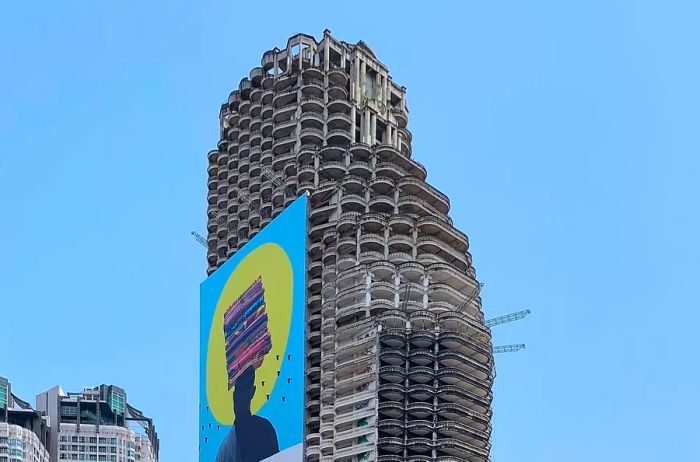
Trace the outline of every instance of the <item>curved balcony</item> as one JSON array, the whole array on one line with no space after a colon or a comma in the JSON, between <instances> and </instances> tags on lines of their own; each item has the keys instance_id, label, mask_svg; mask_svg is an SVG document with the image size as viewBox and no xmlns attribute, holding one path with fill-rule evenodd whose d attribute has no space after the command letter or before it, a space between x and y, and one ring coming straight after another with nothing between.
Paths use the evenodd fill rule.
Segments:
<instances>
[{"instance_id":1,"label":"curved balcony","mask_svg":"<svg viewBox=\"0 0 700 462\"><path fill-rule=\"evenodd\" d=\"M377 320L386 325L392 325L392 328L388 328L382 331L380 336L380 340L383 345L394 347L400 347L406 344L407 338L404 328L408 321L405 313L397 309L386 312Z\"/></svg>"},{"instance_id":2,"label":"curved balcony","mask_svg":"<svg viewBox=\"0 0 700 462\"><path fill-rule=\"evenodd\" d=\"M309 79L321 82L323 86L323 77L324 75L322 70L318 67L312 66L305 67L302 72L303 79Z\"/></svg>"},{"instance_id":3,"label":"curved balcony","mask_svg":"<svg viewBox=\"0 0 700 462\"><path fill-rule=\"evenodd\" d=\"M272 134L274 139L278 139L290 136L294 131L296 127L297 122L294 120L284 120L286 121L281 121L274 124Z\"/></svg>"},{"instance_id":4,"label":"curved balcony","mask_svg":"<svg viewBox=\"0 0 700 462\"><path fill-rule=\"evenodd\" d=\"M379 385L379 389L378 393L381 398L388 401L394 401L401 402L403 401L406 390L404 385L400 383L382 383Z\"/></svg>"},{"instance_id":5,"label":"curved balcony","mask_svg":"<svg viewBox=\"0 0 700 462\"><path fill-rule=\"evenodd\" d=\"M408 377L411 382L423 384L432 384L435 372L433 368L428 367L418 366L409 367L408 372Z\"/></svg>"},{"instance_id":6,"label":"curved balcony","mask_svg":"<svg viewBox=\"0 0 700 462\"><path fill-rule=\"evenodd\" d=\"M379 353L379 358L382 364L389 365L400 366L404 367L406 360L406 353L404 350L397 348L382 348Z\"/></svg>"},{"instance_id":7,"label":"curved balcony","mask_svg":"<svg viewBox=\"0 0 700 462\"><path fill-rule=\"evenodd\" d=\"M333 387L333 386L335 382L335 372L333 371L325 371L321 373L320 383L325 387Z\"/></svg>"},{"instance_id":8,"label":"curved balcony","mask_svg":"<svg viewBox=\"0 0 700 462\"><path fill-rule=\"evenodd\" d=\"M413 229L415 225L415 221L412 217L404 215L392 215L388 220L388 224L391 228L393 232L400 234L409 235L413 232Z\"/></svg>"},{"instance_id":9,"label":"curved balcony","mask_svg":"<svg viewBox=\"0 0 700 462\"><path fill-rule=\"evenodd\" d=\"M364 187L364 183L371 175L371 169L368 163L364 161L353 160L348 167L348 172L350 175L354 175L360 179L360 185Z\"/></svg>"},{"instance_id":10,"label":"curved balcony","mask_svg":"<svg viewBox=\"0 0 700 462\"><path fill-rule=\"evenodd\" d=\"M327 72L329 83L339 86L345 87L349 81L349 77L347 73L343 69L339 67L331 67Z\"/></svg>"},{"instance_id":11,"label":"curved balcony","mask_svg":"<svg viewBox=\"0 0 700 462\"><path fill-rule=\"evenodd\" d=\"M483 398L489 397L491 393L490 388L491 382L490 378L487 380L481 380L455 368L440 368L435 375L441 386L457 386L461 388L467 384L471 386L474 394Z\"/></svg>"},{"instance_id":12,"label":"curved balcony","mask_svg":"<svg viewBox=\"0 0 700 462\"><path fill-rule=\"evenodd\" d=\"M407 438L406 447L407 450L412 451L419 453L427 453L431 451L433 446L432 440L427 438L413 437L408 439Z\"/></svg>"},{"instance_id":13,"label":"curved balcony","mask_svg":"<svg viewBox=\"0 0 700 462\"><path fill-rule=\"evenodd\" d=\"M427 455L423 455L409 454L407 458L406 462L434 462L432 457Z\"/></svg>"},{"instance_id":14,"label":"curved balcony","mask_svg":"<svg viewBox=\"0 0 700 462\"><path fill-rule=\"evenodd\" d=\"M382 195L375 195L370 198L369 203L369 207L371 212L375 213L388 214L393 214L396 210L396 202L392 196Z\"/></svg>"},{"instance_id":15,"label":"curved balcony","mask_svg":"<svg viewBox=\"0 0 700 462\"><path fill-rule=\"evenodd\" d=\"M438 434L439 438L448 437L452 437L460 440L464 442L473 444L478 447L484 447L488 445L490 434L459 422L438 422L435 426L436 431Z\"/></svg>"},{"instance_id":16,"label":"curved balcony","mask_svg":"<svg viewBox=\"0 0 700 462\"><path fill-rule=\"evenodd\" d=\"M402 252L393 252L395 253L390 253L388 256L388 260L397 265L403 263L407 262L412 261L414 260L412 255L410 253Z\"/></svg>"},{"instance_id":17,"label":"curved balcony","mask_svg":"<svg viewBox=\"0 0 700 462\"><path fill-rule=\"evenodd\" d=\"M372 151L372 147L365 143L355 143L350 146L350 152L354 159L362 160L366 161L371 157Z\"/></svg>"},{"instance_id":18,"label":"curved balcony","mask_svg":"<svg viewBox=\"0 0 700 462\"><path fill-rule=\"evenodd\" d=\"M437 317L442 330L449 331L468 331L472 330L483 334L490 338L488 331L483 324L463 313L452 311L442 313Z\"/></svg>"},{"instance_id":19,"label":"curved balcony","mask_svg":"<svg viewBox=\"0 0 700 462\"><path fill-rule=\"evenodd\" d=\"M348 91L343 87L334 85L330 85L332 86L327 87L328 96L330 101L339 100L348 100Z\"/></svg>"},{"instance_id":20,"label":"curved balcony","mask_svg":"<svg viewBox=\"0 0 700 462\"><path fill-rule=\"evenodd\" d=\"M322 129L324 121L323 115L315 112L303 112L300 117L300 121L303 127L310 127Z\"/></svg>"},{"instance_id":21,"label":"curved balcony","mask_svg":"<svg viewBox=\"0 0 700 462\"><path fill-rule=\"evenodd\" d=\"M424 330L415 330L409 335L410 343L414 346L423 349L432 348L435 338L432 332Z\"/></svg>"},{"instance_id":22,"label":"curved balcony","mask_svg":"<svg viewBox=\"0 0 700 462\"><path fill-rule=\"evenodd\" d=\"M471 358L467 355L460 352L445 350L437 352L437 360L441 366L456 368L461 370L466 373L473 374L478 378L482 380L487 380L491 374L491 368L484 364Z\"/></svg>"},{"instance_id":23,"label":"curved balcony","mask_svg":"<svg viewBox=\"0 0 700 462\"><path fill-rule=\"evenodd\" d=\"M412 154L412 150L410 142L404 139L400 139L399 143L401 149L402 155L406 157L406 158L410 158ZM421 178L425 180L425 176Z\"/></svg>"},{"instance_id":24,"label":"curved balcony","mask_svg":"<svg viewBox=\"0 0 700 462\"><path fill-rule=\"evenodd\" d=\"M367 263L371 263L377 261L384 260L385 258L384 254L379 252L369 251L364 251L366 252L361 252L358 258L360 263L366 264Z\"/></svg>"},{"instance_id":25,"label":"curved balcony","mask_svg":"<svg viewBox=\"0 0 700 462\"><path fill-rule=\"evenodd\" d=\"M273 90L276 92L281 92L289 88L295 84L297 80L296 76L288 73L284 73L280 75L274 82ZM286 51L284 51L284 56L278 54L278 65L282 67L286 64Z\"/></svg>"},{"instance_id":26,"label":"curved balcony","mask_svg":"<svg viewBox=\"0 0 700 462\"><path fill-rule=\"evenodd\" d=\"M336 128L328 131L326 138L328 144L336 146L346 146L350 144L351 140L351 134L347 128Z\"/></svg>"},{"instance_id":27,"label":"curved balcony","mask_svg":"<svg viewBox=\"0 0 700 462\"><path fill-rule=\"evenodd\" d=\"M297 107L297 103L291 103L273 108L271 120L265 120L261 126L261 130L265 135L270 133L265 131L271 121L273 123L278 123L288 121L292 119L292 117L296 111Z\"/></svg>"},{"instance_id":28,"label":"curved balcony","mask_svg":"<svg viewBox=\"0 0 700 462\"><path fill-rule=\"evenodd\" d=\"M433 352L427 349L414 350L412 349L409 354L408 358L412 365L413 364L419 366L430 367L435 361L435 356Z\"/></svg>"},{"instance_id":29,"label":"curved balcony","mask_svg":"<svg viewBox=\"0 0 700 462\"><path fill-rule=\"evenodd\" d=\"M322 98L324 93L325 84L321 80L317 79L309 78L303 78L301 85L302 96L312 96Z\"/></svg>"},{"instance_id":30,"label":"curved balcony","mask_svg":"<svg viewBox=\"0 0 700 462\"><path fill-rule=\"evenodd\" d=\"M353 267L358 263L355 255L353 254L338 255L337 262L336 260L336 265L339 271L343 271L349 269Z\"/></svg>"},{"instance_id":31,"label":"curved balcony","mask_svg":"<svg viewBox=\"0 0 700 462\"><path fill-rule=\"evenodd\" d=\"M361 251L368 251L384 253L384 240L382 235L371 233L362 233L359 238L359 243Z\"/></svg>"},{"instance_id":32,"label":"curved balcony","mask_svg":"<svg viewBox=\"0 0 700 462\"><path fill-rule=\"evenodd\" d=\"M371 295L373 299L393 300L396 292L396 288L395 284L391 282L381 281L376 281L371 283L370 290Z\"/></svg>"},{"instance_id":33,"label":"curved balcony","mask_svg":"<svg viewBox=\"0 0 700 462\"><path fill-rule=\"evenodd\" d=\"M469 335L459 332L441 332L438 337L438 342L441 348L458 352L475 353L480 363L485 364L491 364L493 357L488 341L488 337L483 336L483 341L480 337L479 332L473 335Z\"/></svg>"},{"instance_id":34,"label":"curved balcony","mask_svg":"<svg viewBox=\"0 0 700 462\"><path fill-rule=\"evenodd\" d=\"M393 454L383 454L378 456L377 461L378 462L406 462L402 456ZM411 461L409 460L409 462L413 462ZM425 461L420 461L423 462Z\"/></svg>"},{"instance_id":35,"label":"curved balcony","mask_svg":"<svg viewBox=\"0 0 700 462\"><path fill-rule=\"evenodd\" d=\"M241 119L244 116L249 114L250 109L252 102L248 99L242 99L238 107L238 111L241 115Z\"/></svg>"},{"instance_id":36,"label":"curved balcony","mask_svg":"<svg viewBox=\"0 0 700 462\"><path fill-rule=\"evenodd\" d=\"M332 456L334 452L334 444L332 440L333 436L333 433L328 434L327 438L330 438L330 440L326 439L322 440L319 447L322 455L325 456ZM322 434L323 437L323 431Z\"/></svg>"},{"instance_id":37,"label":"curved balcony","mask_svg":"<svg viewBox=\"0 0 700 462\"><path fill-rule=\"evenodd\" d=\"M339 237L336 244L337 246L337 252L342 253L356 249L357 241L355 235L350 235L352 236Z\"/></svg>"},{"instance_id":38,"label":"curved balcony","mask_svg":"<svg viewBox=\"0 0 700 462\"><path fill-rule=\"evenodd\" d=\"M400 383L404 380L406 375L406 371L404 367L398 366L381 366L379 369L379 375L381 379L393 383Z\"/></svg>"},{"instance_id":39,"label":"curved balcony","mask_svg":"<svg viewBox=\"0 0 700 462\"><path fill-rule=\"evenodd\" d=\"M480 460L488 460L488 451L458 440L453 438L439 438L437 447L438 452L458 457L462 457L467 460L474 460L473 457L484 458Z\"/></svg>"},{"instance_id":40,"label":"curved balcony","mask_svg":"<svg viewBox=\"0 0 700 462\"><path fill-rule=\"evenodd\" d=\"M433 430L433 424L431 420L419 419L410 420L406 426L406 429L409 434L409 439L418 438L431 438Z\"/></svg>"},{"instance_id":41,"label":"curved balcony","mask_svg":"<svg viewBox=\"0 0 700 462\"><path fill-rule=\"evenodd\" d=\"M341 112L339 113L333 113L329 114L326 120L329 130L338 129L344 129L349 133L351 126L351 119L349 115Z\"/></svg>"},{"instance_id":42,"label":"curved balcony","mask_svg":"<svg viewBox=\"0 0 700 462\"><path fill-rule=\"evenodd\" d=\"M327 319L323 320L321 327L322 334L325 335L331 334L335 332L335 320L331 318L332 319ZM322 312L325 311L322 306Z\"/></svg>"},{"instance_id":43,"label":"curved balcony","mask_svg":"<svg viewBox=\"0 0 700 462\"><path fill-rule=\"evenodd\" d=\"M376 196L379 195L388 196L393 199L394 190L396 189L396 185L394 181L390 178L382 176L378 176L373 178L370 182L371 193ZM397 201L393 201L392 204L396 202Z\"/></svg>"},{"instance_id":44,"label":"curved balcony","mask_svg":"<svg viewBox=\"0 0 700 462\"><path fill-rule=\"evenodd\" d=\"M379 261L376 261L368 265L368 269L374 276L375 280L388 280L392 278L396 275L396 266L388 261L383 260Z\"/></svg>"},{"instance_id":45,"label":"curved balcony","mask_svg":"<svg viewBox=\"0 0 700 462\"><path fill-rule=\"evenodd\" d=\"M432 399L435 394L435 391L432 384L428 384L412 383L407 388L407 393L411 399L425 403L430 404L428 401ZM415 407L421 407L416 405Z\"/></svg>"},{"instance_id":46,"label":"curved balcony","mask_svg":"<svg viewBox=\"0 0 700 462\"><path fill-rule=\"evenodd\" d=\"M322 113L325 106L324 100L315 96L307 95L302 95L301 102L301 106L303 111L311 111L315 112Z\"/></svg>"},{"instance_id":47,"label":"curved balcony","mask_svg":"<svg viewBox=\"0 0 700 462\"><path fill-rule=\"evenodd\" d=\"M381 299L371 300L370 309L370 315L375 316L379 316L387 312L396 308L394 302L390 300Z\"/></svg>"},{"instance_id":48,"label":"curved balcony","mask_svg":"<svg viewBox=\"0 0 700 462\"><path fill-rule=\"evenodd\" d=\"M297 89L292 89L276 93L273 97L272 104L274 108L278 108L292 104L296 102L297 94Z\"/></svg>"},{"instance_id":49,"label":"curved balcony","mask_svg":"<svg viewBox=\"0 0 700 462\"><path fill-rule=\"evenodd\" d=\"M408 118L406 112L405 112L401 109L397 108L393 108L391 109L391 113L393 116L395 121L396 121L399 128L404 128L407 126Z\"/></svg>"},{"instance_id":50,"label":"curved balcony","mask_svg":"<svg viewBox=\"0 0 700 462\"><path fill-rule=\"evenodd\" d=\"M228 146L226 151L229 156L232 156L238 153L239 145L239 144L236 137L235 141L229 141Z\"/></svg>"},{"instance_id":51,"label":"curved balcony","mask_svg":"<svg viewBox=\"0 0 700 462\"><path fill-rule=\"evenodd\" d=\"M380 432L380 436L396 436L403 435L404 431L404 423L402 420L394 419L382 419L377 422L377 428Z\"/></svg>"},{"instance_id":52,"label":"curved balcony","mask_svg":"<svg viewBox=\"0 0 700 462\"><path fill-rule=\"evenodd\" d=\"M336 307L336 320L339 322L347 321L349 318L356 317L357 315L366 313L366 306L365 302L357 302L351 304L342 306L338 305Z\"/></svg>"},{"instance_id":53,"label":"curved balcony","mask_svg":"<svg viewBox=\"0 0 700 462\"><path fill-rule=\"evenodd\" d=\"M385 162L377 162L375 169L375 175L385 177L392 179L392 181L397 182L402 178L408 174L393 163Z\"/></svg>"},{"instance_id":54,"label":"curved balcony","mask_svg":"<svg viewBox=\"0 0 700 462\"><path fill-rule=\"evenodd\" d=\"M302 127L300 131L300 138L302 144L311 144L320 145L323 141L323 131L317 128L309 127Z\"/></svg>"},{"instance_id":55,"label":"curved balcony","mask_svg":"<svg viewBox=\"0 0 700 462\"><path fill-rule=\"evenodd\" d=\"M403 452L404 442L402 438L390 437L379 437L378 440L378 448L380 451L384 451L397 454Z\"/></svg>"},{"instance_id":56,"label":"curved balcony","mask_svg":"<svg viewBox=\"0 0 700 462\"><path fill-rule=\"evenodd\" d=\"M335 336L333 335L327 335L322 338L321 345L322 351L329 350L333 349L335 346Z\"/></svg>"},{"instance_id":57,"label":"curved balcony","mask_svg":"<svg viewBox=\"0 0 700 462\"><path fill-rule=\"evenodd\" d=\"M350 114L352 106L350 102L344 99L330 99L327 107L329 113L341 113Z\"/></svg>"},{"instance_id":58,"label":"curved balcony","mask_svg":"<svg viewBox=\"0 0 700 462\"><path fill-rule=\"evenodd\" d=\"M287 137L274 140L272 147L273 154L281 155L290 151L293 147L297 139L293 136L289 136Z\"/></svg>"},{"instance_id":59,"label":"curved balcony","mask_svg":"<svg viewBox=\"0 0 700 462\"><path fill-rule=\"evenodd\" d=\"M359 195L353 194L344 194L340 200L340 204L342 208L343 213L352 212L361 213L366 210L366 203L365 198Z\"/></svg>"},{"instance_id":60,"label":"curved balcony","mask_svg":"<svg viewBox=\"0 0 700 462\"><path fill-rule=\"evenodd\" d=\"M406 412L414 418L419 419L425 419L431 417L434 411L432 403L428 402L422 402L412 402L406 405ZM414 399L419 393L414 392L410 394L411 398ZM431 395L427 395L429 400Z\"/></svg>"}]
</instances>

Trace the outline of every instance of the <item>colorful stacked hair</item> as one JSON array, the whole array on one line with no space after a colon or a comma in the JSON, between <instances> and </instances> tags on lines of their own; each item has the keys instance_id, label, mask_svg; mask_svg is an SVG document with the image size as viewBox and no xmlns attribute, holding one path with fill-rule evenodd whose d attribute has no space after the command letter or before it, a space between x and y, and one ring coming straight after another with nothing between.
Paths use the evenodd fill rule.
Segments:
<instances>
[{"instance_id":1,"label":"colorful stacked hair","mask_svg":"<svg viewBox=\"0 0 700 462\"><path fill-rule=\"evenodd\" d=\"M268 327L268 319L264 296L264 289L260 275L243 294L229 306L224 315L224 332L226 347L228 382L229 390L233 387L237 378L249 367L258 368L262 364L264 357L271 349L271 337Z\"/></svg>"}]
</instances>

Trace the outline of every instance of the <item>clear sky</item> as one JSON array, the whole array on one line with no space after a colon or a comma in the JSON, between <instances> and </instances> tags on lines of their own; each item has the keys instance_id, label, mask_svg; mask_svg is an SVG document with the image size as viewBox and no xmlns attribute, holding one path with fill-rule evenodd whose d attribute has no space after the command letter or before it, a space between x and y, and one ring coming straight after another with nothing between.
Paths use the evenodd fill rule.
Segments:
<instances>
[{"instance_id":1,"label":"clear sky","mask_svg":"<svg viewBox=\"0 0 700 462\"><path fill-rule=\"evenodd\" d=\"M284 46L289 35L302 31L320 38L325 27L347 42L365 40L407 89L415 158L427 165L430 182L451 196L453 221L469 235L487 317L530 307L532 316L494 331L495 344L527 343L527 350L497 356L493 444L493 462L700 461L700 369L697 352L700 215L700 87L698 2L580 1L419 2L426 7L386 2L196 2L173 0L160 2L8 2L0 15L0 375L9 377L17 394L33 402L35 394L57 383L72 391L107 381L124 386L132 403L157 420L163 462L193 461L197 450L198 286L205 276L205 250L188 234L194 229L204 233L206 216L206 153L217 143L219 106L266 50Z\"/></svg>"}]
</instances>

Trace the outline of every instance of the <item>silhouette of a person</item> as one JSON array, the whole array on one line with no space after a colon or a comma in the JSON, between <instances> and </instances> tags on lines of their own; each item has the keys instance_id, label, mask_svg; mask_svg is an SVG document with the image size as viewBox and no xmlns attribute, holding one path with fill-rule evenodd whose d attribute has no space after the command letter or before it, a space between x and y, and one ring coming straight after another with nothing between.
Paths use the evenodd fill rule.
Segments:
<instances>
[{"instance_id":1,"label":"silhouette of a person","mask_svg":"<svg viewBox=\"0 0 700 462\"><path fill-rule=\"evenodd\" d=\"M237 378L234 385L233 404L235 418L234 425L220 447L215 462L259 462L279 452L279 447L276 433L272 424L265 418L251 414L250 405L255 393L255 370L251 365Z\"/></svg>"}]
</instances>

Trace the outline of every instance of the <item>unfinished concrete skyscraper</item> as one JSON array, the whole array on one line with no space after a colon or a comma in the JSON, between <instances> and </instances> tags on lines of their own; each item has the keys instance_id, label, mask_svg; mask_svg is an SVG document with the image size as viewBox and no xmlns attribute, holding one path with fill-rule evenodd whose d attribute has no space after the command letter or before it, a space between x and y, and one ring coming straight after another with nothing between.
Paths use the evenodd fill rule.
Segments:
<instances>
[{"instance_id":1,"label":"unfinished concrete skyscraper","mask_svg":"<svg viewBox=\"0 0 700 462\"><path fill-rule=\"evenodd\" d=\"M413 159L404 87L397 85L369 47L363 41L353 45L337 40L326 30L320 42L303 33L290 38L285 48L264 52L260 66L252 69L221 107L219 145L208 154L208 273L215 270L304 191L310 193L308 256L307 337L306 458L310 461L489 461L493 362L490 332L484 324L479 289L468 248L468 237L453 226L447 197L426 182L427 171Z\"/></svg>"}]
</instances>

